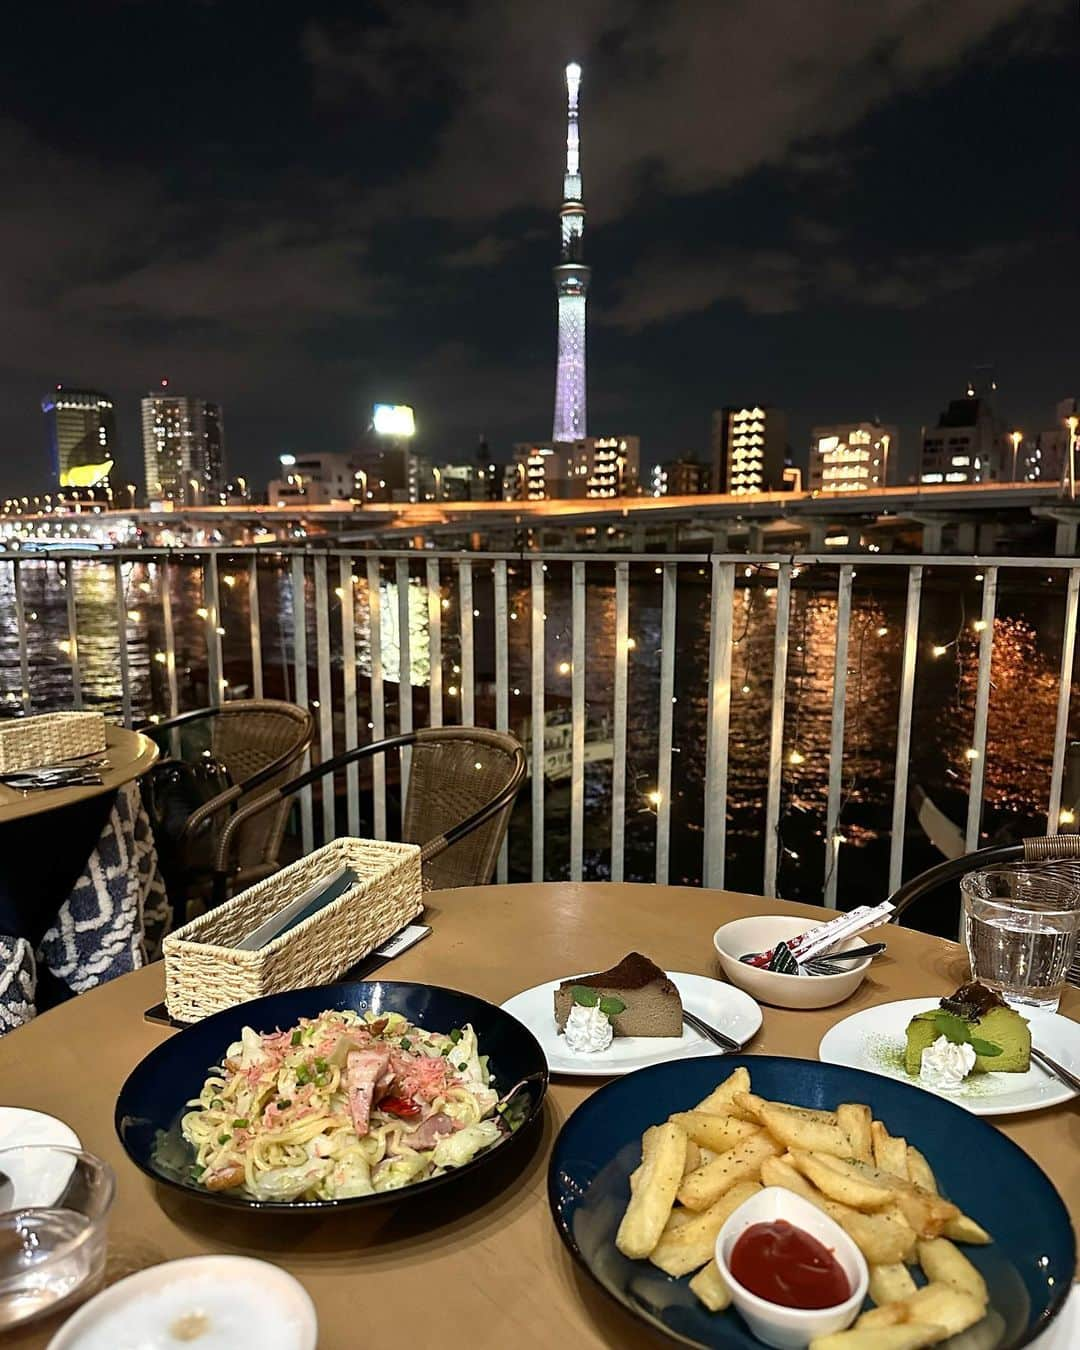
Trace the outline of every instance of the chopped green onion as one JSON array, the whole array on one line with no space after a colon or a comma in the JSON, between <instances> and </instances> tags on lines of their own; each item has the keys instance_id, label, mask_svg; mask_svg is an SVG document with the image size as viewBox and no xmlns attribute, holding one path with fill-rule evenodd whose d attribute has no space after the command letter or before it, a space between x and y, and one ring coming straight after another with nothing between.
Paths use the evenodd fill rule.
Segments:
<instances>
[{"instance_id":1,"label":"chopped green onion","mask_svg":"<svg viewBox=\"0 0 1080 1350\"><path fill-rule=\"evenodd\" d=\"M225 1133L220 1135L219 1135L217 1141L219 1145L225 1145L231 1138L231 1134Z\"/></svg>"},{"instance_id":2,"label":"chopped green onion","mask_svg":"<svg viewBox=\"0 0 1080 1350\"><path fill-rule=\"evenodd\" d=\"M326 1059L321 1057L316 1057L314 1061L315 1070L320 1074L325 1073L328 1067L328 1063Z\"/></svg>"},{"instance_id":3,"label":"chopped green onion","mask_svg":"<svg viewBox=\"0 0 1080 1350\"><path fill-rule=\"evenodd\" d=\"M298 1029L292 1033L291 1042L291 1046L299 1046L302 1042L302 1032Z\"/></svg>"},{"instance_id":4,"label":"chopped green onion","mask_svg":"<svg viewBox=\"0 0 1080 1350\"><path fill-rule=\"evenodd\" d=\"M466 1063L461 1063L456 1066L459 1072L466 1072L468 1067Z\"/></svg>"},{"instance_id":5,"label":"chopped green onion","mask_svg":"<svg viewBox=\"0 0 1080 1350\"><path fill-rule=\"evenodd\" d=\"M249 1126L249 1121L246 1119L235 1119L232 1123L232 1129L247 1129Z\"/></svg>"},{"instance_id":6,"label":"chopped green onion","mask_svg":"<svg viewBox=\"0 0 1080 1350\"><path fill-rule=\"evenodd\" d=\"M410 1038L406 1037L401 1040L400 1044L400 1048L404 1050L409 1050L411 1047L411 1043Z\"/></svg>"},{"instance_id":7,"label":"chopped green onion","mask_svg":"<svg viewBox=\"0 0 1080 1350\"><path fill-rule=\"evenodd\" d=\"M302 1064L297 1067L295 1075L297 1083L300 1085L306 1084L311 1081L311 1076L309 1068L306 1064Z\"/></svg>"},{"instance_id":8,"label":"chopped green onion","mask_svg":"<svg viewBox=\"0 0 1080 1350\"><path fill-rule=\"evenodd\" d=\"M456 1045L463 1038L463 1033L459 1028L455 1028L450 1031L449 1036L452 1043Z\"/></svg>"},{"instance_id":9,"label":"chopped green onion","mask_svg":"<svg viewBox=\"0 0 1080 1350\"><path fill-rule=\"evenodd\" d=\"M278 1109L283 1111L287 1109L292 1105L291 1100L288 1099L278 1100L276 1104Z\"/></svg>"}]
</instances>

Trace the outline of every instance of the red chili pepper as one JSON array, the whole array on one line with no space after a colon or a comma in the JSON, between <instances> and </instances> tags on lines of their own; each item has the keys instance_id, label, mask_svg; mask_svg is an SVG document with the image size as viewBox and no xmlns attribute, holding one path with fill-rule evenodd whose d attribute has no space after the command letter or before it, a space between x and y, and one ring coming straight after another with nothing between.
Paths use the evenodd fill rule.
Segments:
<instances>
[{"instance_id":1,"label":"red chili pepper","mask_svg":"<svg viewBox=\"0 0 1080 1350\"><path fill-rule=\"evenodd\" d=\"M409 1099L397 1096L383 1097L378 1104L378 1109L386 1113L402 1119L409 1119L419 1116L422 1107Z\"/></svg>"}]
</instances>

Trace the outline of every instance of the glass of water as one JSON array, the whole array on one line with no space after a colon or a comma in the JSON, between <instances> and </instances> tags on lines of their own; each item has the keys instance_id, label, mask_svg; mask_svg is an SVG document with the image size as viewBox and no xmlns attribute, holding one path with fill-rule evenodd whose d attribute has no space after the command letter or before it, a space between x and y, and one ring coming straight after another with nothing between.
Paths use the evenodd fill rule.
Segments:
<instances>
[{"instance_id":1,"label":"glass of water","mask_svg":"<svg viewBox=\"0 0 1080 1350\"><path fill-rule=\"evenodd\" d=\"M1075 951L1077 933L1080 926L1080 887L1044 871L1026 866L1006 866L968 873L961 880L963 937L974 978L999 994L1011 1006L1019 1010L1056 1012Z\"/></svg>"},{"instance_id":2,"label":"glass of water","mask_svg":"<svg viewBox=\"0 0 1080 1350\"><path fill-rule=\"evenodd\" d=\"M114 1174L106 1162L83 1150L57 1146L31 1145L0 1149L0 1333L20 1323L81 1299L95 1289L104 1275L108 1216L115 1192Z\"/></svg>"}]
</instances>

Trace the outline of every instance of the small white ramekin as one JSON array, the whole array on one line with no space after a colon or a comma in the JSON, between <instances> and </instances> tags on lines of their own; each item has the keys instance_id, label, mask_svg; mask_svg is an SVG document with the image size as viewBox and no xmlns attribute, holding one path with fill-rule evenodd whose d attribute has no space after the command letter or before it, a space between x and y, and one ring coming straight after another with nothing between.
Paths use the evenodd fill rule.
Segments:
<instances>
[{"instance_id":1,"label":"small white ramekin","mask_svg":"<svg viewBox=\"0 0 1080 1350\"><path fill-rule=\"evenodd\" d=\"M812 1340L850 1327L861 1308L867 1294L869 1273L865 1259L853 1241L840 1226L804 1198L782 1187L766 1187L743 1203L727 1220L716 1237L715 1260L730 1290L734 1305L759 1341L778 1350L804 1350ZM783 1220L816 1238L837 1257L853 1291L845 1302L825 1309L796 1309L777 1304L749 1292L731 1274L729 1258L737 1240L751 1225Z\"/></svg>"}]
</instances>

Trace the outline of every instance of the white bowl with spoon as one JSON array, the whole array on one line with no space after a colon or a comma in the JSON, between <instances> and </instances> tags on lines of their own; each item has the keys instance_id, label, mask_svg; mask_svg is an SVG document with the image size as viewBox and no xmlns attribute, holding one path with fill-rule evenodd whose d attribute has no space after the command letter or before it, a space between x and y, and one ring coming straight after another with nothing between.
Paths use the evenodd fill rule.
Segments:
<instances>
[{"instance_id":1,"label":"white bowl with spoon","mask_svg":"<svg viewBox=\"0 0 1080 1350\"><path fill-rule=\"evenodd\" d=\"M789 975L750 965L741 959L744 955L772 950L780 941L788 941L819 925L802 917L768 915L748 917L732 921L716 930L713 940L719 961L729 982L748 993L758 1002L785 1008L810 1009L830 1006L846 999L859 987L870 966L871 958L851 963L849 968L832 975ZM838 951L850 951L869 945L857 935L839 944Z\"/></svg>"}]
</instances>

